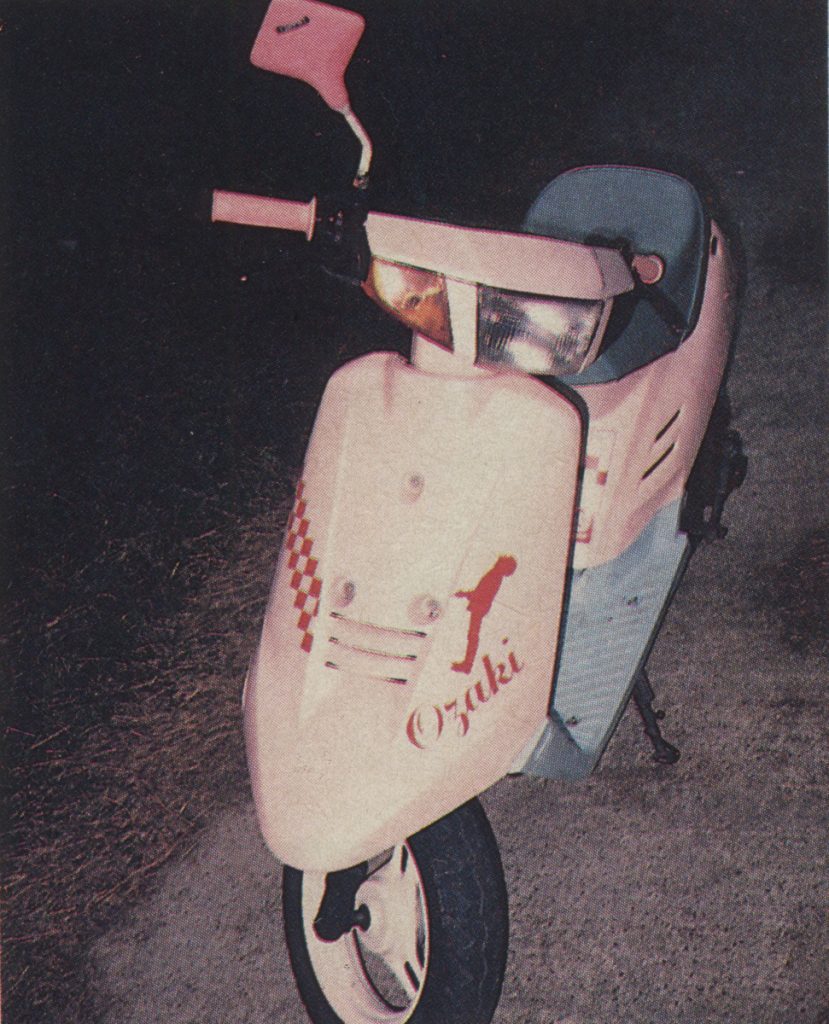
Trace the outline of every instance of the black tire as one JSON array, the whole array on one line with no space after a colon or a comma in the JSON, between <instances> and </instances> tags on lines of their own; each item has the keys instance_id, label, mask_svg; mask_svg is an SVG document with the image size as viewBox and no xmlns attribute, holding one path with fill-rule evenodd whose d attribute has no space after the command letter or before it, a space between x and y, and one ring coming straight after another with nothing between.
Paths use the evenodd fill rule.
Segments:
<instances>
[{"instance_id":1,"label":"black tire","mask_svg":"<svg viewBox=\"0 0 829 1024\"><path fill-rule=\"evenodd\" d=\"M365 969L359 980L371 989L366 998L380 998L388 1007L388 1016L366 1017L359 1008L343 1011L343 994L324 991L309 954L308 938L316 952L323 948L308 922L309 907L303 911L303 873L286 866L283 876L283 906L288 952L300 994L313 1024L360 1024L370 1019L409 1024L489 1024L500 996L506 961L508 938L507 894L500 857L492 831L480 803L474 799L410 838L401 851L400 863L407 865L411 856L424 899L428 955L422 955L418 944L418 957L425 960L418 990L407 1005L399 1005L375 987L363 953L363 943L369 939L370 928L364 933L356 928L336 941L343 955L355 957ZM328 999L336 1001L342 1015L336 1013ZM413 870L411 865L399 870Z\"/></svg>"}]
</instances>

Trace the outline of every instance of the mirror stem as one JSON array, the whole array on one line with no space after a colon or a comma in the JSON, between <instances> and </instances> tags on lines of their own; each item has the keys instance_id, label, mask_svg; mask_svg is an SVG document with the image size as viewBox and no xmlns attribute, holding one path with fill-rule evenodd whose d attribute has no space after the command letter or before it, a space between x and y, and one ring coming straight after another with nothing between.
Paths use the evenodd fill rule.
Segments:
<instances>
[{"instance_id":1,"label":"mirror stem","mask_svg":"<svg viewBox=\"0 0 829 1024\"><path fill-rule=\"evenodd\" d=\"M372 143L363 126L350 107L346 107L342 112L345 119L361 144L361 154L356 175L354 181L354 186L358 188L366 188L368 183L368 174L373 152Z\"/></svg>"}]
</instances>

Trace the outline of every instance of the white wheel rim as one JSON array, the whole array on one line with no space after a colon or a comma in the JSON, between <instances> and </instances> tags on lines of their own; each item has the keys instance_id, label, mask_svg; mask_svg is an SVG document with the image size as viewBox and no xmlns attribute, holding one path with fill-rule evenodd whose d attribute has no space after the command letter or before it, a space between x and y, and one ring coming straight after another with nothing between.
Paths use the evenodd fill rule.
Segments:
<instances>
[{"instance_id":1,"label":"white wheel rim","mask_svg":"<svg viewBox=\"0 0 829 1024\"><path fill-rule=\"evenodd\" d=\"M344 1024L403 1024L411 1018L422 995L429 962L429 934L427 909L421 876L408 843L393 849L390 857L383 857L356 893L355 908L365 903L371 916L371 925L364 932L357 928L333 942L324 942L317 937L313 925L325 891L325 874L304 872L302 886L302 911L305 939L314 973L326 999Z\"/></svg>"}]
</instances>

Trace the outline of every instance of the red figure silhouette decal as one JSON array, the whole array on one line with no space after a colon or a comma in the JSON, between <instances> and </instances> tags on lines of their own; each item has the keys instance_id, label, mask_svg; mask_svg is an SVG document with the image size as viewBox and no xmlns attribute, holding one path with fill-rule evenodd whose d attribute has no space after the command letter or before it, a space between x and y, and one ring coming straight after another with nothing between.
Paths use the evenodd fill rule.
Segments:
<instances>
[{"instance_id":1,"label":"red figure silhouette decal","mask_svg":"<svg viewBox=\"0 0 829 1024\"><path fill-rule=\"evenodd\" d=\"M496 562L483 576L472 591L457 591L454 596L467 599L470 618L467 639L466 653L463 661L452 663L453 671L469 674L473 667L479 644L481 624L491 608L503 580L514 573L517 563L514 557L501 555Z\"/></svg>"}]
</instances>

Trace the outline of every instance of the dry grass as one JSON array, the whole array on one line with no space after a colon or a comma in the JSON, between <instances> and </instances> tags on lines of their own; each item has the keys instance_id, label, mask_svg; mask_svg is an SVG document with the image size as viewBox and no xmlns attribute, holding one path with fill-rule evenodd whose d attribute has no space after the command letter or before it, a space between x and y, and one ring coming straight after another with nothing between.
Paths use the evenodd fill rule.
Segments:
<instances>
[{"instance_id":1,"label":"dry grass","mask_svg":"<svg viewBox=\"0 0 829 1024\"><path fill-rule=\"evenodd\" d=\"M305 441L325 379L344 350L369 333L362 321L344 330L339 288L312 286L319 313L316 335L298 327L295 304L310 301L310 281L291 279L278 252L229 253L213 234L196 233L175 245L131 248L116 258L104 248L65 262L44 249L20 296L7 380L13 380L11 473L2 485L3 506L14 511L8 546L10 575L0 647L5 677L4 738L3 1006L10 1024L92 1018L91 1001L84 997L85 948L98 932L129 907L156 870L185 852L220 808L248 791L240 724L241 685L257 632Z\"/></svg>"},{"instance_id":2,"label":"dry grass","mask_svg":"<svg viewBox=\"0 0 829 1024\"><path fill-rule=\"evenodd\" d=\"M87 637L124 626L118 602L83 582L95 578L94 565L79 566L67 579L52 569L46 613L21 601L12 611L7 648L23 646L25 633L35 627L46 648L43 662L53 674L51 690L26 717L27 726L7 728L7 831L4 886L4 1000L9 1022L79 1019L87 1011L82 964L83 948L96 932L133 901L153 874L172 857L184 855L219 807L240 794L246 786L239 703L242 679L261 616L278 537L290 502L290 481L273 461L261 477L269 499L259 498L241 526L233 514L219 515L219 524L183 542L172 569L157 579L145 607L157 604L163 611L156 617L146 613L125 627L120 660L88 650ZM114 542L97 557L103 561L116 557L119 544L152 554L153 536L149 533ZM169 594L177 580L178 608L172 607ZM79 673L81 685L72 686L72 673Z\"/></svg>"}]
</instances>

